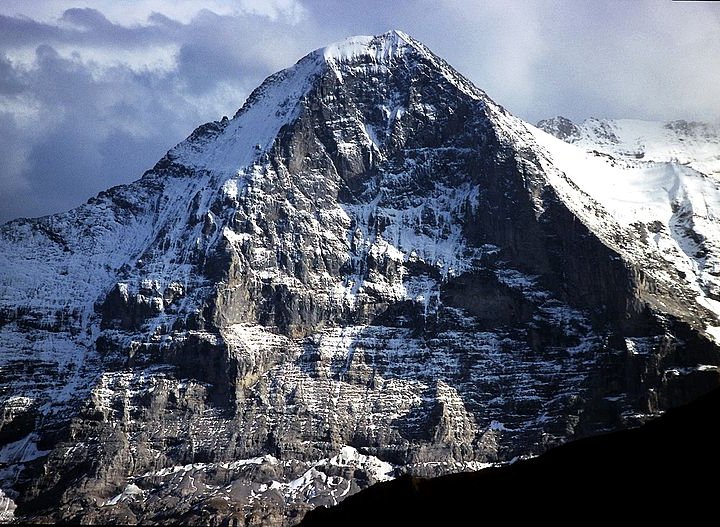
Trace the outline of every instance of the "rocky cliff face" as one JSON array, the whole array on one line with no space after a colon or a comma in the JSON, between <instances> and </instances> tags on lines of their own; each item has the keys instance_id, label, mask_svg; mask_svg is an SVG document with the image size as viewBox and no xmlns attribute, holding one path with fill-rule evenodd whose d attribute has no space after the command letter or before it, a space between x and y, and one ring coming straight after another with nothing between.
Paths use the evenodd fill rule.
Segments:
<instances>
[{"instance_id":1,"label":"rocky cliff face","mask_svg":"<svg viewBox=\"0 0 720 527\"><path fill-rule=\"evenodd\" d=\"M716 454L720 434L715 424L720 414L720 391L715 390L686 405L672 409L662 416L638 428L605 434L571 442L531 459L482 470L428 479L406 476L374 486L353 496L332 508L319 507L308 513L300 524L304 527L341 526L348 527L371 525L393 527L397 525L427 526L467 524L469 518L481 517L488 522L538 522L559 523L565 518L562 511L566 507L590 511L598 521L616 522L621 509L623 519L637 522L675 520L679 522L702 523L707 513L704 504L714 499L714 488L705 483L716 476L720 463ZM672 488L669 507L647 506L657 497L657 488ZM479 513L478 501L488 505Z\"/></svg>"},{"instance_id":2,"label":"rocky cliff face","mask_svg":"<svg viewBox=\"0 0 720 527\"><path fill-rule=\"evenodd\" d=\"M421 44L400 32L373 37L358 37L317 51L263 82L233 118L201 126L134 184L111 189L65 215L6 223L0 235L0 291L1 363L0 477L4 494L17 505L15 515L27 521L144 522L176 521L203 524L290 525L316 504L330 505L371 484L404 474L433 476L536 453L567 439L633 424L719 384L713 264L719 205L702 193L713 181L693 172L682 172L686 201L668 201L669 216L636 226L592 193L592 175L636 174L613 159L586 154L513 117ZM658 259L656 238L668 257ZM704 197L705 214L695 206Z\"/></svg>"}]
</instances>

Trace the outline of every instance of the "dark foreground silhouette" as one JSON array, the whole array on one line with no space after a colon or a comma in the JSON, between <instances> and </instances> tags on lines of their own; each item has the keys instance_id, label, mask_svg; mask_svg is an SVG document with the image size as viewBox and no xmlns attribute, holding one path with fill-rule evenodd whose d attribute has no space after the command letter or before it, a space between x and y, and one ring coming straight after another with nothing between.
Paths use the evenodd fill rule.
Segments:
<instances>
[{"instance_id":1,"label":"dark foreground silhouette","mask_svg":"<svg viewBox=\"0 0 720 527\"><path fill-rule=\"evenodd\" d=\"M649 521L676 522L680 525L717 525L720 494L720 390L716 390L687 405L675 409L637 429L621 431L576 441L554 449L536 458L501 467L431 479L405 477L376 485L349 498L332 508L319 507L306 515L300 526L345 526L464 525L515 524L519 521L552 525L597 525L599 521L625 524L629 519L646 526Z\"/></svg>"}]
</instances>

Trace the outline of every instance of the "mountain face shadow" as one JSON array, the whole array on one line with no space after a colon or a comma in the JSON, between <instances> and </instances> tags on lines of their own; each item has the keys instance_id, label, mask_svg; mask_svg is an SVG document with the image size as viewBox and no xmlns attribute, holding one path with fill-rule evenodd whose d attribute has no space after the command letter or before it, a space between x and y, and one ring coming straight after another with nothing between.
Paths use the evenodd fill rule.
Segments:
<instances>
[{"instance_id":1,"label":"mountain face shadow","mask_svg":"<svg viewBox=\"0 0 720 527\"><path fill-rule=\"evenodd\" d=\"M428 479L405 477L376 485L349 498L332 508L321 507L309 512L300 525L304 527L372 525L471 525L497 521L548 521L554 524L576 524L588 521L661 520L682 519L684 524L698 520L706 521L716 498L716 480L720 466L718 451L720 432L716 422L720 416L720 390L716 389L689 404L669 411L661 417L633 430L625 430L575 441L551 450L538 457L480 471Z\"/></svg>"}]
</instances>

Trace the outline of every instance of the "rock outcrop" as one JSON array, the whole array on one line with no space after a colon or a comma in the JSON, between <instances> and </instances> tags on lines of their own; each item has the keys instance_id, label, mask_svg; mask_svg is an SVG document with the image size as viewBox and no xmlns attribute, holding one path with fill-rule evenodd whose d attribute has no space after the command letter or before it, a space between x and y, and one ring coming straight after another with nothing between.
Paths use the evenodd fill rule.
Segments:
<instances>
[{"instance_id":1,"label":"rock outcrop","mask_svg":"<svg viewBox=\"0 0 720 527\"><path fill-rule=\"evenodd\" d=\"M545 521L555 524L576 523L578 515L591 513L596 521L672 521L702 523L707 519L707 504L714 499L714 487L707 482L714 480L720 465L716 453L719 434L715 423L720 414L720 391L716 390L687 405L670 410L660 418L637 429L620 431L580 440L561 446L533 459L471 473L456 474L432 479L405 477L377 485L352 497L333 508L320 507L308 513L300 525L304 527L377 525L382 526L408 525L423 526L466 524L470 522ZM671 489L666 507L651 506L659 489Z\"/></svg>"}]
</instances>

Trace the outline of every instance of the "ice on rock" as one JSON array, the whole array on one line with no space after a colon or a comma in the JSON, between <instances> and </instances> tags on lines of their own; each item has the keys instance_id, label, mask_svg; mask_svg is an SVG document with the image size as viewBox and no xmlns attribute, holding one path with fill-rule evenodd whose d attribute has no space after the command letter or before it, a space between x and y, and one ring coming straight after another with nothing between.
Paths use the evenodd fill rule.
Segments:
<instances>
[{"instance_id":1,"label":"ice on rock","mask_svg":"<svg viewBox=\"0 0 720 527\"><path fill-rule=\"evenodd\" d=\"M376 63L388 63L404 54L408 47L415 47L413 39L401 31L395 30L380 36L356 36L328 46L322 50L325 60L341 62L358 62L366 57Z\"/></svg>"}]
</instances>

